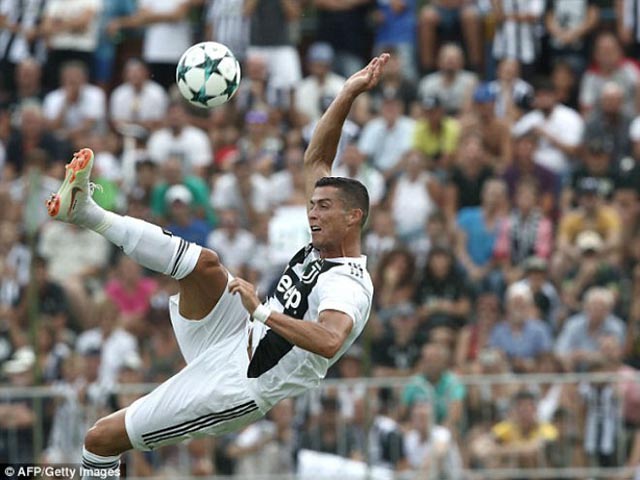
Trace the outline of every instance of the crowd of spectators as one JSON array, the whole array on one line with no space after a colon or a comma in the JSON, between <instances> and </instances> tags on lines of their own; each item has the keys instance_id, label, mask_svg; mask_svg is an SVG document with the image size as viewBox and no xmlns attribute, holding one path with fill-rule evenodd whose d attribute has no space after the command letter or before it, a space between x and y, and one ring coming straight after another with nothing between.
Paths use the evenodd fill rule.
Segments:
<instances>
[{"instance_id":1,"label":"crowd of spectators","mask_svg":"<svg viewBox=\"0 0 640 480\"><path fill-rule=\"evenodd\" d=\"M0 402L0 458L16 462L77 462L87 427L103 414L126 406L140 394L117 391L114 385L163 382L184 365L168 319L168 298L177 291L173 280L144 271L96 233L48 220L43 201L58 188L71 152L86 146L95 150L94 199L105 208L158 223L175 234L216 250L229 271L255 283L266 296L292 253L309 240L302 166L305 149L315 124L347 78L380 51L392 54L378 87L358 99L344 127L333 174L360 179L368 188L373 210L362 242L375 287L374 306L365 335L329 373L333 378L408 377L407 387L370 390L351 382L280 403L265 419L228 438L192 440L186 448L130 453L126 463L139 476L189 471L193 474L280 474L300 468L328 468L327 453L398 470L422 470L431 478L461 478L463 468L640 465L640 263L640 64L640 0L0 0L0 386L50 385L58 397L34 404L24 391ZM174 86L175 66L184 49L202 39L228 44L243 65L243 82L232 101L208 112L187 106ZM528 373L552 375L563 373L607 373L609 381L579 383L464 383L461 378ZM38 430L43 452L33 451Z\"/></svg>"}]
</instances>

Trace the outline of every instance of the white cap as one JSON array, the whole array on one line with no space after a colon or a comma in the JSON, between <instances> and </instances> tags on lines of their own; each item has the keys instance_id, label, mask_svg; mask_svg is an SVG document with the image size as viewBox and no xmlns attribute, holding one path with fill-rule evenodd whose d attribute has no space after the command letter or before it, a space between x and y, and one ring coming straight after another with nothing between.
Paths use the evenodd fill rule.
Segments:
<instances>
[{"instance_id":1,"label":"white cap","mask_svg":"<svg viewBox=\"0 0 640 480\"><path fill-rule=\"evenodd\" d=\"M640 140L640 116L638 117L637 117L631 122L629 130L629 135L631 140L635 142Z\"/></svg>"},{"instance_id":2,"label":"white cap","mask_svg":"<svg viewBox=\"0 0 640 480\"><path fill-rule=\"evenodd\" d=\"M165 200L168 205L176 201L180 201L185 204L190 205L193 199L193 196L187 187L183 185L179 184L173 186L168 189L165 195Z\"/></svg>"}]
</instances>

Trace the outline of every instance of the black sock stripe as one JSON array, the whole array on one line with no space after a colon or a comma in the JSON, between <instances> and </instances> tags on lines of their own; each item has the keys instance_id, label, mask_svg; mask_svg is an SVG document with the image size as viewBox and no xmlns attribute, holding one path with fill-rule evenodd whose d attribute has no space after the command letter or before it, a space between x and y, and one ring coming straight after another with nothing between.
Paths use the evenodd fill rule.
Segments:
<instances>
[{"instance_id":1,"label":"black sock stripe","mask_svg":"<svg viewBox=\"0 0 640 480\"><path fill-rule=\"evenodd\" d=\"M150 446L159 442L167 440L174 437L178 437L210 427L222 422L235 419L252 412L258 409L257 405L251 405L253 406L248 406L243 410L233 413L213 418L209 418L203 421L198 424L186 427L180 430L174 431L145 440L145 443Z\"/></svg>"},{"instance_id":2,"label":"black sock stripe","mask_svg":"<svg viewBox=\"0 0 640 480\"><path fill-rule=\"evenodd\" d=\"M186 426L198 423L209 418L228 414L244 408L248 406L255 405L255 402L251 401L228 409L223 411L207 414L194 419L153 431L142 434L142 438L146 440L147 438L155 436L159 434L167 433L171 430L179 429Z\"/></svg>"},{"instance_id":3,"label":"black sock stripe","mask_svg":"<svg viewBox=\"0 0 640 480\"><path fill-rule=\"evenodd\" d=\"M120 460L113 462L108 463L100 464L90 461L83 457L82 461L82 465L87 469L111 469L116 467L120 462Z\"/></svg>"},{"instance_id":4,"label":"black sock stripe","mask_svg":"<svg viewBox=\"0 0 640 480\"><path fill-rule=\"evenodd\" d=\"M172 277L176 274L179 264L188 244L185 240L181 238L179 247L175 262L172 270L170 276L173 276Z\"/></svg>"}]
</instances>

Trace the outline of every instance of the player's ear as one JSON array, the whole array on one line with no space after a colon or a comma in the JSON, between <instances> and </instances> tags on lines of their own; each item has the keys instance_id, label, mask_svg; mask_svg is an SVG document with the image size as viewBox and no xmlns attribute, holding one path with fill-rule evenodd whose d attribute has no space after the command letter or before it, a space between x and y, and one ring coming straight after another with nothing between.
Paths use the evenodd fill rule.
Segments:
<instances>
[{"instance_id":1,"label":"player's ear","mask_svg":"<svg viewBox=\"0 0 640 480\"><path fill-rule=\"evenodd\" d=\"M364 213L361 209L357 208L355 209L351 209L349 212L348 222L348 226L360 225L363 217Z\"/></svg>"}]
</instances>

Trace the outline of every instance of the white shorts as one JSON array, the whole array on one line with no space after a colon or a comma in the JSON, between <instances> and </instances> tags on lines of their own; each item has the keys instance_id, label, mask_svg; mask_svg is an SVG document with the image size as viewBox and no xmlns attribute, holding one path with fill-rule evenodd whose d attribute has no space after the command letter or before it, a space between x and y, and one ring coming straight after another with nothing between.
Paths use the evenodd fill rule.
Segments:
<instances>
[{"instance_id":1,"label":"white shorts","mask_svg":"<svg viewBox=\"0 0 640 480\"><path fill-rule=\"evenodd\" d=\"M174 444L186 439L209 435L219 435L240 429L262 417L267 410L257 404L248 387L247 370L249 361L247 351L247 330L249 317L238 296L232 295L226 290L214 308L204 319L197 321L186 320L178 312L179 294L170 298L170 315L178 343L187 363L186 367L148 394L136 400L126 409L125 424L128 436L134 448L138 450L151 450L163 445Z\"/></svg>"}]
</instances>

